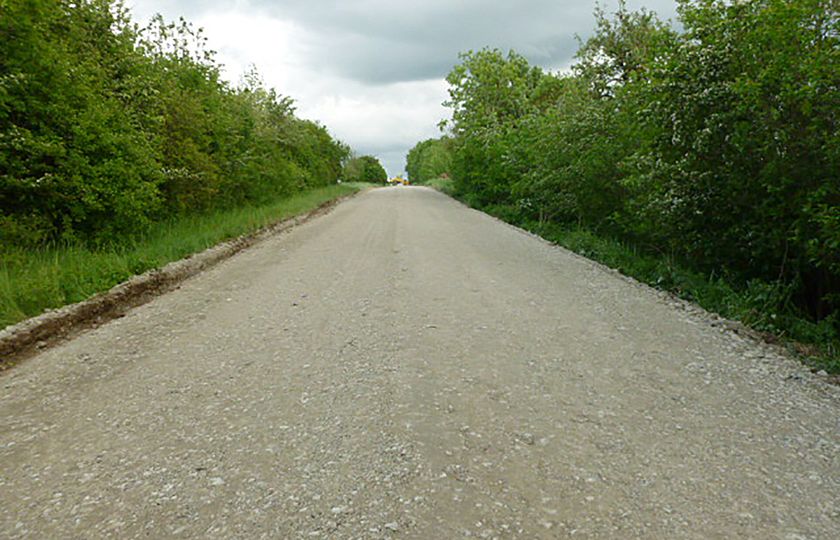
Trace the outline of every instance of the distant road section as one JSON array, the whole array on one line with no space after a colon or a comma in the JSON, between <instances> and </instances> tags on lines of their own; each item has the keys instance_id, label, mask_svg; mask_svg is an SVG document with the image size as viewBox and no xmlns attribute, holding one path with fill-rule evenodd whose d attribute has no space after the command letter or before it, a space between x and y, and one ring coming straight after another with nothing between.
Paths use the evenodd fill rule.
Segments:
<instances>
[{"instance_id":1,"label":"distant road section","mask_svg":"<svg viewBox=\"0 0 840 540\"><path fill-rule=\"evenodd\" d=\"M332 213L262 242L123 317L27 361L0 376L0 538L564 538L839 538L840 526L840 391L773 349L723 329L713 317L497 221L424 187L375 189L338 206Z\"/></svg>"}]
</instances>

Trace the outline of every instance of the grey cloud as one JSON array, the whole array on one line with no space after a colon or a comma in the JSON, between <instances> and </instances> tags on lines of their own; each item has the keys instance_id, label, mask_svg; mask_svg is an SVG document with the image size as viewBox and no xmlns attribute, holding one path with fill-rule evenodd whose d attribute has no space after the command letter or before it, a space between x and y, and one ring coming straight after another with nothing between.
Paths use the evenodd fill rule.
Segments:
<instances>
[{"instance_id":1,"label":"grey cloud","mask_svg":"<svg viewBox=\"0 0 840 540\"><path fill-rule=\"evenodd\" d=\"M234 9L291 21L306 30L308 56L304 60L317 69L366 84L378 84L444 77L455 63L459 52L493 46L502 50L515 49L535 64L551 69L568 66L577 48L576 35L587 36L593 28L595 1L559 0L459 0L396 1L392 0L216 0L128 0L136 12L148 14L161 10L169 18L183 15L190 21L209 11ZM674 0L631 0L627 3L632 10L643 6L656 12L664 19L673 18L676 4ZM615 8L618 0L607 0L602 3L609 12Z\"/></svg>"},{"instance_id":2,"label":"grey cloud","mask_svg":"<svg viewBox=\"0 0 840 540\"><path fill-rule=\"evenodd\" d=\"M337 75L369 84L378 84L402 81L423 80L444 77L457 61L458 53L468 50L476 50L486 47L497 47L505 51L512 48L525 55L531 62L548 67L556 67L572 57L577 46L573 36L565 35L525 41L509 40L490 41L478 36L454 43L414 40L397 41L377 36L363 37L355 36L335 36L316 51L314 60L326 66Z\"/></svg>"},{"instance_id":3,"label":"grey cloud","mask_svg":"<svg viewBox=\"0 0 840 540\"><path fill-rule=\"evenodd\" d=\"M568 65L577 47L575 35L585 36L592 30L594 2L534 0L488 2L473 0L457 2L436 0L417 3L382 0L366 0L354 2L331 0L314 3L310 0L251 0L249 4L253 10L295 22L307 30L311 37L309 61L334 74L368 84L376 84L443 77L456 62L458 52L488 47L517 50L534 63L551 69ZM632 9L642 5L659 13L662 18L674 17L675 5L674 0L650 0L628 3ZM614 9L616 0L604 3L608 10Z\"/></svg>"},{"instance_id":4,"label":"grey cloud","mask_svg":"<svg viewBox=\"0 0 840 540\"><path fill-rule=\"evenodd\" d=\"M383 152L375 152L374 155L376 155L390 176L394 176L405 170L405 160L407 149L401 147L400 149Z\"/></svg>"}]
</instances>

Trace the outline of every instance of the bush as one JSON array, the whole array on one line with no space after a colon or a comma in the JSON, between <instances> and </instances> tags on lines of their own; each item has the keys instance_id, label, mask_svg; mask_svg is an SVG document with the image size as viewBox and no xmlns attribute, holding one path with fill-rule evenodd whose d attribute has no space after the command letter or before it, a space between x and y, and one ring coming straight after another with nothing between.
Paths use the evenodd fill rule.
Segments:
<instances>
[{"instance_id":1,"label":"bush","mask_svg":"<svg viewBox=\"0 0 840 540\"><path fill-rule=\"evenodd\" d=\"M265 202L306 189L335 183L349 149L331 138L323 126L294 117L293 101L265 88L256 73L249 73L242 88L232 88L220 79L219 70L200 33L186 22L168 23L158 16L146 29L138 30L120 2L107 0L11 0L3 4L0 47L0 240L4 244L34 247L53 242L81 242L99 245L118 243L143 234L156 221L175 216Z\"/></svg>"},{"instance_id":2,"label":"bush","mask_svg":"<svg viewBox=\"0 0 840 540\"><path fill-rule=\"evenodd\" d=\"M386 184L387 178L387 173L377 158L370 156L353 157L345 164L343 176L346 181L351 182L378 183Z\"/></svg>"}]
</instances>

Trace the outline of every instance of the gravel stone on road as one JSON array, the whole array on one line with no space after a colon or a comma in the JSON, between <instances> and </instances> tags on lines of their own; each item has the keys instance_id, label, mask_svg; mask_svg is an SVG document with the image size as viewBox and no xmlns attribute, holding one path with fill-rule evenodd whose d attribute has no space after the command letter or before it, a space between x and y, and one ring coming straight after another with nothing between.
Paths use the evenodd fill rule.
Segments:
<instances>
[{"instance_id":1,"label":"gravel stone on road","mask_svg":"<svg viewBox=\"0 0 840 540\"><path fill-rule=\"evenodd\" d=\"M422 187L374 189L336 207L331 213L259 243L127 315L40 354L0 376L0 538L695 538L840 538L840 390L771 346L731 332L719 319Z\"/></svg>"}]
</instances>

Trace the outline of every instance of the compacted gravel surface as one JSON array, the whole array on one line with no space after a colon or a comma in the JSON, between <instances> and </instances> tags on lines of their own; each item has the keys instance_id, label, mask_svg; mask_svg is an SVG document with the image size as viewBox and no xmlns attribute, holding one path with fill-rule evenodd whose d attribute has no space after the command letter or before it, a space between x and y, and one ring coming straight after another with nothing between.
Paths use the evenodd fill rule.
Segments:
<instances>
[{"instance_id":1,"label":"compacted gravel surface","mask_svg":"<svg viewBox=\"0 0 840 540\"><path fill-rule=\"evenodd\" d=\"M423 188L373 190L337 207L332 213L263 242L117 320L47 351L0 375L0 537L5 538L697 538L840 538L840 391L769 346L738 335L714 317Z\"/></svg>"}]
</instances>

